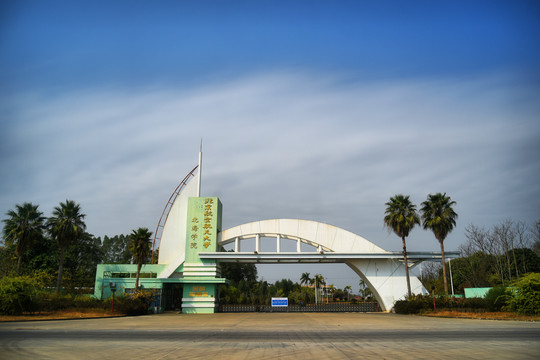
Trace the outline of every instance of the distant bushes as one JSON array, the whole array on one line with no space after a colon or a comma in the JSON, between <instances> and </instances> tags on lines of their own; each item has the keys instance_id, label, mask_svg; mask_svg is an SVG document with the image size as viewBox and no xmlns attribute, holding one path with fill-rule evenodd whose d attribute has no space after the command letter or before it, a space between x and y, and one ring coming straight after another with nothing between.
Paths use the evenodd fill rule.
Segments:
<instances>
[{"instance_id":1,"label":"distant bushes","mask_svg":"<svg viewBox=\"0 0 540 360\"><path fill-rule=\"evenodd\" d=\"M9 315L15 315L57 311L71 309L81 311L92 309L95 310L110 310L112 305L112 299L99 300L89 295L64 295L42 290L44 289L41 277L18 276L16 277L5 277L0 279L0 314ZM116 313L128 315L139 315L148 314L150 304L153 300L152 294L142 291L138 291L128 295L116 297L114 307Z\"/></svg>"},{"instance_id":2,"label":"distant bushes","mask_svg":"<svg viewBox=\"0 0 540 360\"><path fill-rule=\"evenodd\" d=\"M467 312L500 311L510 311L526 315L540 315L540 273L529 273L514 283L511 287L498 286L491 289L484 298L456 298L441 296L435 297L435 305L438 311L443 310L450 310ZM433 311L433 299L432 295L415 295L403 300L397 301L394 305L395 312L401 314L419 314Z\"/></svg>"},{"instance_id":3,"label":"distant bushes","mask_svg":"<svg viewBox=\"0 0 540 360\"><path fill-rule=\"evenodd\" d=\"M486 303L486 307L489 311L494 312L506 310L506 306L508 302L512 296L512 292L507 288L503 286L497 286L490 289L486 294L483 299Z\"/></svg>"},{"instance_id":4,"label":"distant bushes","mask_svg":"<svg viewBox=\"0 0 540 360\"><path fill-rule=\"evenodd\" d=\"M149 313L149 309L150 305L153 300L153 295L147 292L141 291L136 291L136 292L122 296L116 297L115 301L114 306L115 311L119 313L132 316L137 315L144 315ZM112 300L111 298L103 301L105 308L110 309Z\"/></svg>"},{"instance_id":5,"label":"distant bushes","mask_svg":"<svg viewBox=\"0 0 540 360\"><path fill-rule=\"evenodd\" d=\"M531 315L540 315L540 273L530 273L518 280L515 284L515 294L509 299L508 304L509 310L522 314Z\"/></svg>"},{"instance_id":6,"label":"distant bushes","mask_svg":"<svg viewBox=\"0 0 540 360\"><path fill-rule=\"evenodd\" d=\"M25 312L34 312L38 309L40 289L40 283L37 279L26 276L19 276L17 277L5 277L0 280L0 313L8 315L16 315Z\"/></svg>"},{"instance_id":7,"label":"distant bushes","mask_svg":"<svg viewBox=\"0 0 540 360\"><path fill-rule=\"evenodd\" d=\"M458 298L436 297L435 300L435 305L438 310L458 310L472 312L478 312L485 311L487 308L485 300L481 298ZM395 312L401 314L419 314L431 311L433 311L433 297L430 295L415 295L405 300L399 300L395 303L394 308Z\"/></svg>"},{"instance_id":8,"label":"distant bushes","mask_svg":"<svg viewBox=\"0 0 540 360\"><path fill-rule=\"evenodd\" d=\"M69 309L83 310L86 309L107 309L103 301L94 298L88 295L61 295L49 292L42 292L39 297L39 311L44 312L48 312Z\"/></svg>"}]
</instances>

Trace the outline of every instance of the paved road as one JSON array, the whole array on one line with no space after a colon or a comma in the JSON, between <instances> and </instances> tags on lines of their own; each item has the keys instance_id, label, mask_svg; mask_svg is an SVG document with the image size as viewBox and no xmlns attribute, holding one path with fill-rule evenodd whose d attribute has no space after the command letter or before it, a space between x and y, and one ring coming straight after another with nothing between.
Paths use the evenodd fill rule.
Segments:
<instances>
[{"instance_id":1,"label":"paved road","mask_svg":"<svg viewBox=\"0 0 540 360\"><path fill-rule=\"evenodd\" d=\"M540 359L540 323L529 322L431 318L388 314L370 314L282 313L278 314L258 313L235 314L191 315L169 313L150 316L85 320L0 323L0 359L99 359L120 358L143 359L207 359L212 358L231 359L382 359Z\"/></svg>"}]
</instances>

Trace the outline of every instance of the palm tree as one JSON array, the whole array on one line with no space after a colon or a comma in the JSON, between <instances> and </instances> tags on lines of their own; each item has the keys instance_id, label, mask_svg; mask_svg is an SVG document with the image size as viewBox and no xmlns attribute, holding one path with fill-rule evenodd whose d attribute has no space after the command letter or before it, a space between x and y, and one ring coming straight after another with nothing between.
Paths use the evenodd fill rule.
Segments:
<instances>
[{"instance_id":1,"label":"palm tree","mask_svg":"<svg viewBox=\"0 0 540 360\"><path fill-rule=\"evenodd\" d=\"M438 193L434 195L429 194L426 201L422 202L421 215L424 229L430 229L434 234L440 244L441 252L444 284L445 294L448 295L448 289L445 262L444 249L444 241L448 234L452 231L456 224L457 214L452 207L457 203L445 194Z\"/></svg>"},{"instance_id":2,"label":"palm tree","mask_svg":"<svg viewBox=\"0 0 540 360\"><path fill-rule=\"evenodd\" d=\"M344 288L344 289L347 293L348 297L348 300L346 301L350 301L350 293L352 289L351 285L346 285Z\"/></svg>"},{"instance_id":3,"label":"palm tree","mask_svg":"<svg viewBox=\"0 0 540 360\"><path fill-rule=\"evenodd\" d=\"M311 283L310 273L306 272L303 272L300 279L302 285Z\"/></svg>"},{"instance_id":4,"label":"palm tree","mask_svg":"<svg viewBox=\"0 0 540 360\"><path fill-rule=\"evenodd\" d=\"M73 243L82 238L86 227L84 220L85 214L80 213L80 205L71 200L66 200L65 204L60 202L60 206L55 207L53 211L53 216L48 219L47 226L50 234L58 242L60 249L60 256L56 292L60 292L63 273L63 266L66 249Z\"/></svg>"},{"instance_id":5,"label":"palm tree","mask_svg":"<svg viewBox=\"0 0 540 360\"><path fill-rule=\"evenodd\" d=\"M313 279L311 279L312 284L314 285L315 291L315 299L317 305L318 295L318 289L320 286L325 284L325 280L323 276L320 274L316 274Z\"/></svg>"},{"instance_id":6,"label":"palm tree","mask_svg":"<svg viewBox=\"0 0 540 360\"><path fill-rule=\"evenodd\" d=\"M405 238L407 237L416 224L420 224L420 220L416 212L416 206L410 202L409 196L400 195L396 195L390 198L390 201L385 204L387 207L385 212L384 223L386 227L402 239L404 262L408 293L409 298L411 294L408 263Z\"/></svg>"},{"instance_id":7,"label":"palm tree","mask_svg":"<svg viewBox=\"0 0 540 360\"><path fill-rule=\"evenodd\" d=\"M362 279L360 279L359 283L361 296L364 302L373 295L371 291L364 280Z\"/></svg>"},{"instance_id":8,"label":"palm tree","mask_svg":"<svg viewBox=\"0 0 540 360\"><path fill-rule=\"evenodd\" d=\"M140 228L136 230L133 230L130 236L131 241L129 245L129 248L132 254L133 258L137 265L136 281L135 286L135 290L138 289L140 273L143 263L147 261L149 256L151 253L151 239L152 233L146 228Z\"/></svg>"},{"instance_id":9,"label":"palm tree","mask_svg":"<svg viewBox=\"0 0 540 360\"><path fill-rule=\"evenodd\" d=\"M334 284L331 284L327 286L325 290L326 295L326 299L327 305L329 302L329 297L331 296L333 299L333 293L334 295L335 288Z\"/></svg>"},{"instance_id":10,"label":"palm tree","mask_svg":"<svg viewBox=\"0 0 540 360\"><path fill-rule=\"evenodd\" d=\"M4 224L3 233L4 240L9 244L16 244L16 254L18 258L17 267L17 275L20 275L22 260L23 256L35 240L41 238L43 234L45 218L42 216L42 212L38 211L38 205L34 205L31 203L23 203L23 205L16 205L16 210L9 210L6 214L9 218L3 220Z\"/></svg>"}]
</instances>

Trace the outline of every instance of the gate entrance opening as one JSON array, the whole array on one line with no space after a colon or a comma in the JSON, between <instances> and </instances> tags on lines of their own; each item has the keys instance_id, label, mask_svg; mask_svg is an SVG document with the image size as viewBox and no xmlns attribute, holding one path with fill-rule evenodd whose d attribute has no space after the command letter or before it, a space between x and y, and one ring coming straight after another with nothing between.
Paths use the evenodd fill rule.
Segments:
<instances>
[{"instance_id":1,"label":"gate entrance opening","mask_svg":"<svg viewBox=\"0 0 540 360\"><path fill-rule=\"evenodd\" d=\"M182 303L183 285L174 283L163 283L162 298L162 310L169 311L180 311L182 308Z\"/></svg>"}]
</instances>

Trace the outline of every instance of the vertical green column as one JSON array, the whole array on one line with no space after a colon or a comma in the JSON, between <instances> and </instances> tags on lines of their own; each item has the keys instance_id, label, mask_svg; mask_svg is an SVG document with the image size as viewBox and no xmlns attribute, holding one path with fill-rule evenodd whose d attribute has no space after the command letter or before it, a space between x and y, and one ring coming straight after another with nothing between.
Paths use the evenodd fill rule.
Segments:
<instances>
[{"instance_id":1,"label":"vertical green column","mask_svg":"<svg viewBox=\"0 0 540 360\"><path fill-rule=\"evenodd\" d=\"M186 249L186 263L203 263L198 254L201 252L217 252L217 235L221 228L221 215L222 207L221 203L217 197L212 197L204 198L200 197L198 198L190 198L188 201L188 219Z\"/></svg>"},{"instance_id":2,"label":"vertical green column","mask_svg":"<svg viewBox=\"0 0 540 360\"><path fill-rule=\"evenodd\" d=\"M203 260L199 258L199 252L216 252L218 248L218 234L221 230L221 221L222 207L221 203L217 197L200 197L196 198L189 198L188 205L186 248L186 256L183 269L185 282L184 281L183 302L183 313L213 313L216 302L216 283L221 282L217 277L217 265L215 260Z\"/></svg>"}]
</instances>

